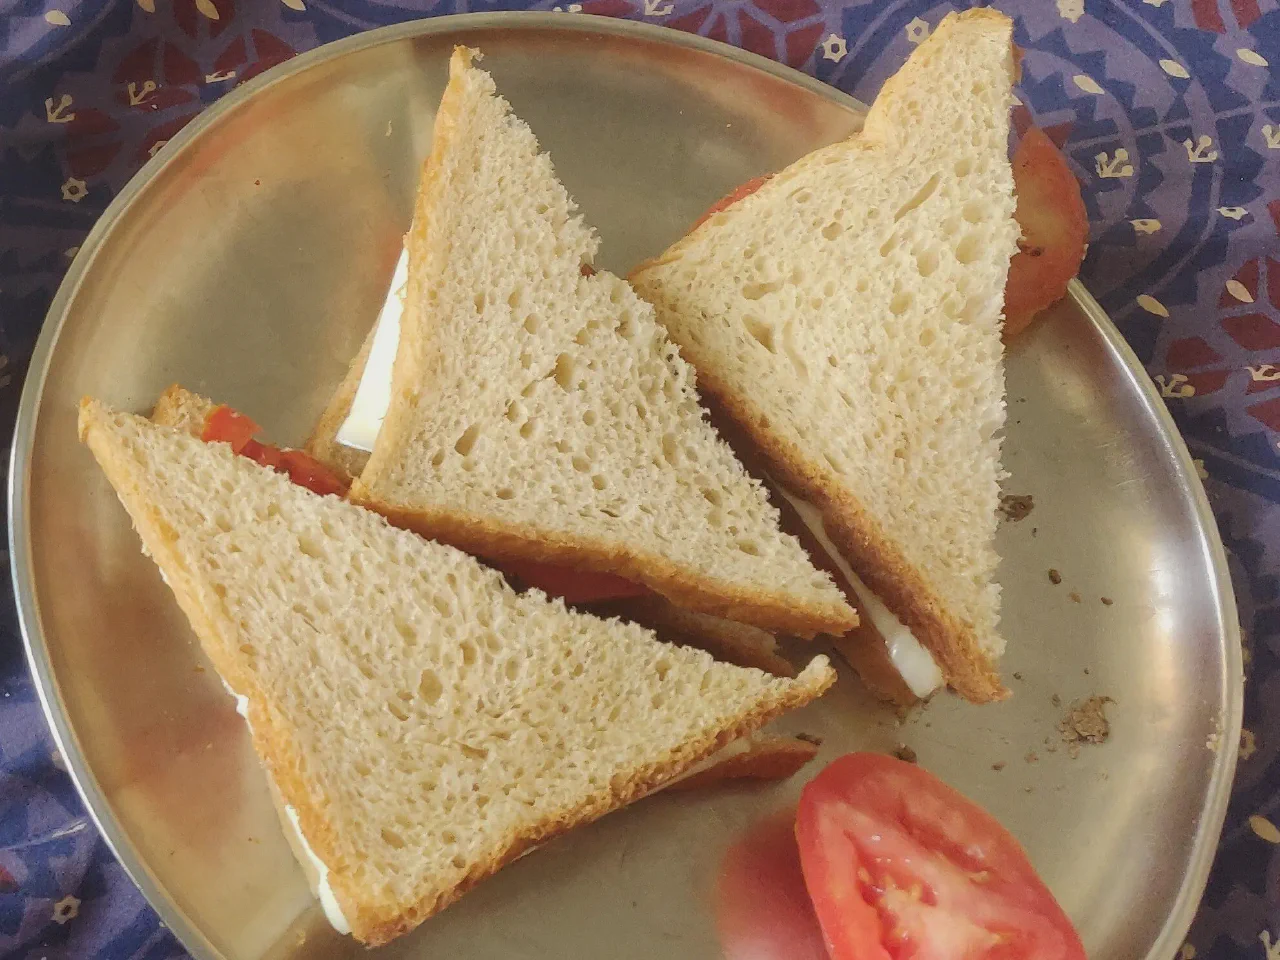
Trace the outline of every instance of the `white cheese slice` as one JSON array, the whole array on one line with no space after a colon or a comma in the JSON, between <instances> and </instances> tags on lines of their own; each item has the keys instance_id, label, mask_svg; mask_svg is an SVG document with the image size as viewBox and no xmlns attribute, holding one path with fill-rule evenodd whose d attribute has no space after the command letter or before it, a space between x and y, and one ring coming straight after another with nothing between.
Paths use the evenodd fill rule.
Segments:
<instances>
[{"instance_id":1,"label":"white cheese slice","mask_svg":"<svg viewBox=\"0 0 1280 960\"><path fill-rule=\"evenodd\" d=\"M405 249L398 260L386 299L378 316L372 344L358 387L346 419L335 435L338 443L371 453L380 428L389 406L394 362L397 350L407 281L408 255Z\"/></svg>"},{"instance_id":2,"label":"white cheese slice","mask_svg":"<svg viewBox=\"0 0 1280 960\"><path fill-rule=\"evenodd\" d=\"M870 618L876 629L885 640L891 660L907 685L916 696L923 699L942 686L943 678L941 671L933 657L908 628L867 586L857 575L826 534L821 513L816 507L795 497L775 483L773 487L789 502L823 549L827 552L858 597L860 607Z\"/></svg>"}]
</instances>

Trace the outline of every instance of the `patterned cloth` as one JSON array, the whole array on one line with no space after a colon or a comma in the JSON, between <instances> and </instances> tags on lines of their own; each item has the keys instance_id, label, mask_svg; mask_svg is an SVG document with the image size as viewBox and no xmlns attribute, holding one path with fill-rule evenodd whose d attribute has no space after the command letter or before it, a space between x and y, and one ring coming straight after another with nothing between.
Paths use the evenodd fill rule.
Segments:
<instances>
[{"instance_id":1,"label":"patterned cloth","mask_svg":"<svg viewBox=\"0 0 1280 960\"><path fill-rule=\"evenodd\" d=\"M1249 691L1235 797L1205 901L1180 957L1280 959L1280 683L1280 141L1280 11L1275 0L1005 0L1002 7L1018 18L1017 41L1026 48L1019 120L1035 120L1064 148L1083 186L1093 228L1083 278L1147 365L1196 456L1227 545L1246 639ZM89 228L140 165L204 107L233 87L304 50L364 29L421 16L511 7L562 10L544 0L0 0L0 415L6 446L23 373L52 295ZM6 584L0 632L0 955L30 958L175 958L185 956L100 841L55 754L28 675ZM582 0L565 10L643 20L724 40L787 62L867 101L952 4L918 0Z\"/></svg>"}]
</instances>

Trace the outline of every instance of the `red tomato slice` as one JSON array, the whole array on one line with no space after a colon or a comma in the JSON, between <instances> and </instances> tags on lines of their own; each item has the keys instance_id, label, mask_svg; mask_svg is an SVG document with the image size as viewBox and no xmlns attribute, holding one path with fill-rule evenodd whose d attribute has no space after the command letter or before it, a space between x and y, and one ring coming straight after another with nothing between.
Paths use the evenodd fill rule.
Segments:
<instances>
[{"instance_id":1,"label":"red tomato slice","mask_svg":"<svg viewBox=\"0 0 1280 960\"><path fill-rule=\"evenodd\" d=\"M1006 287L1004 337L1007 341L1025 329L1037 315L1064 295L1069 281L1077 275L1084 256L1088 230L1088 220L1079 185L1061 152L1043 131L1032 126L1024 133L1012 159L1012 164L1017 205L1015 214L1022 232L1018 253L1011 260Z\"/></svg>"},{"instance_id":2,"label":"red tomato slice","mask_svg":"<svg viewBox=\"0 0 1280 960\"><path fill-rule=\"evenodd\" d=\"M805 880L833 960L1085 960L1084 948L1067 917L1033 869L1017 841L987 813L918 766L878 754L851 754L833 762L805 787L798 809L796 828Z\"/></svg>"},{"instance_id":3,"label":"red tomato slice","mask_svg":"<svg viewBox=\"0 0 1280 960\"><path fill-rule=\"evenodd\" d=\"M225 405L220 405L208 414L202 433L204 442L228 442L234 452L273 470L288 475L291 481L321 495L332 494L345 495L348 488L347 481L304 451L286 450L252 439L262 429L252 419Z\"/></svg>"},{"instance_id":4,"label":"red tomato slice","mask_svg":"<svg viewBox=\"0 0 1280 960\"><path fill-rule=\"evenodd\" d=\"M828 960L821 929L805 886L795 834L795 812L789 810L754 826L726 852L715 890L716 925L725 960Z\"/></svg>"},{"instance_id":5,"label":"red tomato slice","mask_svg":"<svg viewBox=\"0 0 1280 960\"><path fill-rule=\"evenodd\" d=\"M584 571L533 561L512 560L494 563L505 574L518 580L526 587L536 587L551 596L563 598L566 603L575 604L640 597L650 594L648 589L641 584L604 572Z\"/></svg>"},{"instance_id":6,"label":"red tomato slice","mask_svg":"<svg viewBox=\"0 0 1280 960\"><path fill-rule=\"evenodd\" d=\"M281 455L281 466L294 483L305 487L320 495L335 494L343 497L347 492L349 485L344 479L312 456L300 450L284 450Z\"/></svg>"},{"instance_id":7,"label":"red tomato slice","mask_svg":"<svg viewBox=\"0 0 1280 960\"><path fill-rule=\"evenodd\" d=\"M228 442L236 454L242 453L245 447L262 428L250 418L225 405L218 405L207 415L201 438L206 442Z\"/></svg>"}]
</instances>

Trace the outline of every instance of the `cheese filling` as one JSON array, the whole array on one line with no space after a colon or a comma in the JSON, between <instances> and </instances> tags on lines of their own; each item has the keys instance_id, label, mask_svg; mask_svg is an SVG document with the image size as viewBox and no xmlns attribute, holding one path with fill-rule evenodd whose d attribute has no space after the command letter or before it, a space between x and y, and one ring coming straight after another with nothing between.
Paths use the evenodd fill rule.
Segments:
<instances>
[{"instance_id":1,"label":"cheese filling","mask_svg":"<svg viewBox=\"0 0 1280 960\"><path fill-rule=\"evenodd\" d=\"M793 496L775 482L774 487L791 505L821 546L829 555L856 594L861 608L870 618L872 623L885 641L891 660L907 685L916 696L923 699L943 685L943 676L935 660L909 629L867 586L857 575L826 534L821 512L812 505Z\"/></svg>"},{"instance_id":2,"label":"cheese filling","mask_svg":"<svg viewBox=\"0 0 1280 960\"><path fill-rule=\"evenodd\" d=\"M407 284L408 254L405 249L398 260L386 299L378 316L368 357L347 417L335 435L338 443L371 453L390 403L393 367L398 345Z\"/></svg>"},{"instance_id":3,"label":"cheese filling","mask_svg":"<svg viewBox=\"0 0 1280 960\"><path fill-rule=\"evenodd\" d=\"M351 934L351 929L329 883L329 870L312 849L302 831L297 813L293 806L284 803L284 812L295 834L297 845L307 857L311 870L306 872L317 898L320 902L327 921L340 934ZM252 734L252 727L248 717L249 698L236 693L226 681L220 677L223 686L236 701L236 712L244 719Z\"/></svg>"}]
</instances>

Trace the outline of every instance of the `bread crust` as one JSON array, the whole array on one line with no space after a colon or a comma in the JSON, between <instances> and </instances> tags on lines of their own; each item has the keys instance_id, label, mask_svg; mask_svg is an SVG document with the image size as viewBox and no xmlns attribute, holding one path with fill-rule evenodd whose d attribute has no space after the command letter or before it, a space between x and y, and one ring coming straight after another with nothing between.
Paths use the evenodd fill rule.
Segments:
<instances>
[{"instance_id":1,"label":"bread crust","mask_svg":"<svg viewBox=\"0 0 1280 960\"><path fill-rule=\"evenodd\" d=\"M773 634L754 626L694 612L676 605L660 597L643 597L585 605L584 609L601 616L617 616L650 629L666 640L700 648L727 662L740 666L756 668L777 676L794 677L796 672L793 664L779 653L777 639Z\"/></svg>"}]
</instances>

